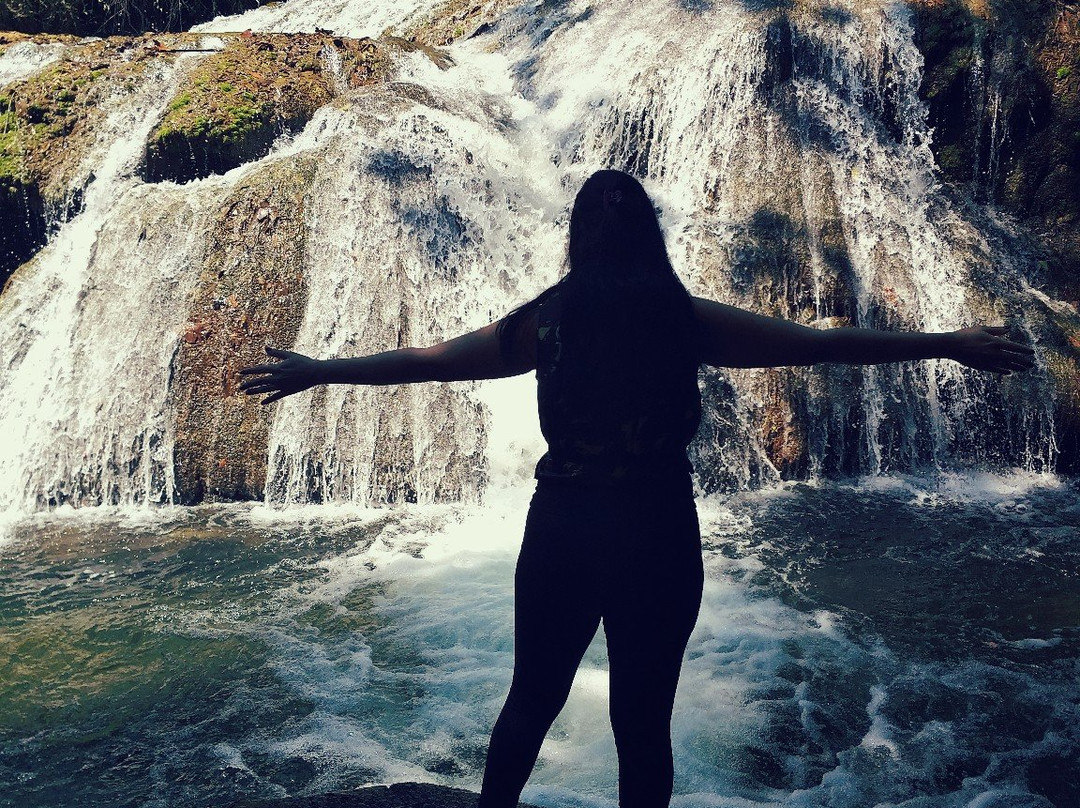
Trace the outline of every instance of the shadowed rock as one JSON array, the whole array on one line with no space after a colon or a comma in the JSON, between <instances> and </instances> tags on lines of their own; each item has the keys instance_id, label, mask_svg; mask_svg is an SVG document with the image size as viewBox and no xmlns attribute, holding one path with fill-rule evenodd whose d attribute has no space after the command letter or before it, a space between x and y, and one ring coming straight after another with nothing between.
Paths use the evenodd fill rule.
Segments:
<instances>
[{"instance_id":1,"label":"shadowed rock","mask_svg":"<svg viewBox=\"0 0 1080 808\"><path fill-rule=\"evenodd\" d=\"M297 797L278 800L264 800L242 801L234 804L231 808L476 808L477 793L454 788L425 784L403 783L389 786L377 786L346 793L334 793L308 797ZM531 808L520 803L520 808Z\"/></svg>"}]
</instances>

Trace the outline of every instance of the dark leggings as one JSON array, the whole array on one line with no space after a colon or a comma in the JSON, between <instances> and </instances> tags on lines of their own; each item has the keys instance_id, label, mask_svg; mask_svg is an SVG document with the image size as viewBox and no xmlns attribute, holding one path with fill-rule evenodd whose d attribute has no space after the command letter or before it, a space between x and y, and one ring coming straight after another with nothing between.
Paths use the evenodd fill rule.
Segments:
<instances>
[{"instance_id":1,"label":"dark leggings","mask_svg":"<svg viewBox=\"0 0 1080 808\"><path fill-rule=\"evenodd\" d=\"M541 480L531 503L515 577L515 666L509 695L492 733L479 808L509 808L515 806L534 765L545 734L564 705L580 661L602 619L605 628L610 668L610 717L619 759L619 803L622 808L667 808L672 791L673 771L669 723L683 654L700 606L703 576L698 522L689 478L664 485L632 488L583 488L559 481Z\"/></svg>"}]
</instances>

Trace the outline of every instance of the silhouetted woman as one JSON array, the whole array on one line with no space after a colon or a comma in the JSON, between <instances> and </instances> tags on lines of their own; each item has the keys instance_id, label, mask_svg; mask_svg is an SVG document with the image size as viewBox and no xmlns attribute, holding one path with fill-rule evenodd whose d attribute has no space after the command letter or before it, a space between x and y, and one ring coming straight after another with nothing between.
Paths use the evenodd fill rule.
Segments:
<instances>
[{"instance_id":1,"label":"silhouetted woman","mask_svg":"<svg viewBox=\"0 0 1080 808\"><path fill-rule=\"evenodd\" d=\"M540 460L515 578L515 661L511 690L492 733L479 808L514 807L533 767L546 732L564 704L579 663L599 624L603 621L610 663L610 717L618 752L620 807L660 808L669 805L673 776L669 723L683 654L699 609L703 577L699 534L686 449L698 426L701 407L697 383L698 366L763 367L830 362L868 364L941 357L1000 374L1026 370L1033 364L1031 349L1004 338L1005 329L977 327L941 334L883 332L856 328L817 330L690 296L672 270L654 207L639 182L621 171L599 171L586 180L574 202L569 231L569 271L562 280L497 323L429 348L407 348L359 358L320 361L286 351L266 349L281 362L249 368L242 389L249 394L268 394L267 403L318 384L345 383L370 385L499 378L537 370L540 424L549 450Z\"/></svg>"}]
</instances>

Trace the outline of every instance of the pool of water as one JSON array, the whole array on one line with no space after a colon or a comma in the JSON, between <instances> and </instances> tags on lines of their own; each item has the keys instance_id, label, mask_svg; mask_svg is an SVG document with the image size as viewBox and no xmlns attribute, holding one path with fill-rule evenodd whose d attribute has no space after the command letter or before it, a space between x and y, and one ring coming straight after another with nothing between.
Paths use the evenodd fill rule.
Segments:
<instances>
[{"instance_id":1,"label":"pool of water","mask_svg":"<svg viewBox=\"0 0 1080 808\"><path fill-rule=\"evenodd\" d=\"M252 504L136 511L95 509L40 515L8 523L0 554L0 803L15 805L204 806L410 780L478 788L489 731L509 682L512 659L512 573L529 492L504 492L483 507L307 508L281 512ZM707 575L703 610L688 651L673 724L677 808L756 806L1043 808L1080 805L1080 539L1080 492L1073 483L1047 476L944 475L793 486L700 501ZM551 731L525 797L543 807L615 805L614 749L606 723L606 662L601 635L588 651L567 707Z\"/></svg>"}]
</instances>

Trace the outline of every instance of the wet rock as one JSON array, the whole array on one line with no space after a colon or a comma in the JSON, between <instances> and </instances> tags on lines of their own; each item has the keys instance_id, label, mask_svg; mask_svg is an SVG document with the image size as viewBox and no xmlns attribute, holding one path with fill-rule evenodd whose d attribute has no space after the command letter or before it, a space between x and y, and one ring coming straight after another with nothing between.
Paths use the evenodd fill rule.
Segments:
<instances>
[{"instance_id":1,"label":"wet rock","mask_svg":"<svg viewBox=\"0 0 1080 808\"><path fill-rule=\"evenodd\" d=\"M1053 409L1057 453L1057 471L1071 475L1080 472L1080 313L1072 306L1037 293L1034 297L1035 306L1030 314L1039 326L1040 340L1038 350L1047 368L1052 385L1050 393L1050 405Z\"/></svg>"},{"instance_id":2,"label":"wet rock","mask_svg":"<svg viewBox=\"0 0 1080 808\"><path fill-rule=\"evenodd\" d=\"M231 808L474 808L478 795L474 792L428 784L402 783L388 786L378 786L360 789L352 792L327 794L308 797L297 797L278 800L255 800L236 803ZM521 803L521 808L531 808Z\"/></svg>"},{"instance_id":3,"label":"wet rock","mask_svg":"<svg viewBox=\"0 0 1080 808\"><path fill-rule=\"evenodd\" d=\"M175 471L178 498L183 504L262 498L265 481L269 416L256 397L244 396L238 389L240 368L271 361L263 352L263 346L292 347L306 303L307 289L303 267L306 239L304 218L314 172L311 159L271 165L241 183L222 206L210 234L197 291L189 309L188 322L179 336L173 367L172 402L176 420Z\"/></svg>"},{"instance_id":4,"label":"wet rock","mask_svg":"<svg viewBox=\"0 0 1080 808\"><path fill-rule=\"evenodd\" d=\"M12 82L0 89L0 218L5 224L0 230L0 284L45 243L51 229L80 210L83 189L93 177L82 162L94 142L95 131L104 113L104 102L110 95L139 81L154 54L133 46L129 38L115 38L80 44L69 37L34 38L42 44L59 42L68 45L61 57L29 77ZM0 33L0 50L27 38L21 34Z\"/></svg>"},{"instance_id":5,"label":"wet rock","mask_svg":"<svg viewBox=\"0 0 1080 808\"><path fill-rule=\"evenodd\" d=\"M454 41L484 33L491 29L502 14L517 4L514 0L447 0L433 10L416 19L406 26L406 37L418 43L429 46L438 47L450 44Z\"/></svg>"},{"instance_id":6,"label":"wet rock","mask_svg":"<svg viewBox=\"0 0 1080 808\"><path fill-rule=\"evenodd\" d=\"M967 189L974 198L999 203L1040 237L1048 252L1049 279L1054 296L1080 301L1080 4L1061 0L911 0L917 42L926 61L921 93L928 106L934 135L932 146L944 179Z\"/></svg>"},{"instance_id":7,"label":"wet rock","mask_svg":"<svg viewBox=\"0 0 1080 808\"><path fill-rule=\"evenodd\" d=\"M148 138L143 175L149 181L169 180L183 182L228 170L264 156L279 135L299 131L323 105L351 89L384 79L390 67L387 45L368 39L357 40L320 34L244 34L226 36L223 50L209 56L189 75L169 105L168 111ZM186 39L175 47L197 47Z\"/></svg>"}]
</instances>

